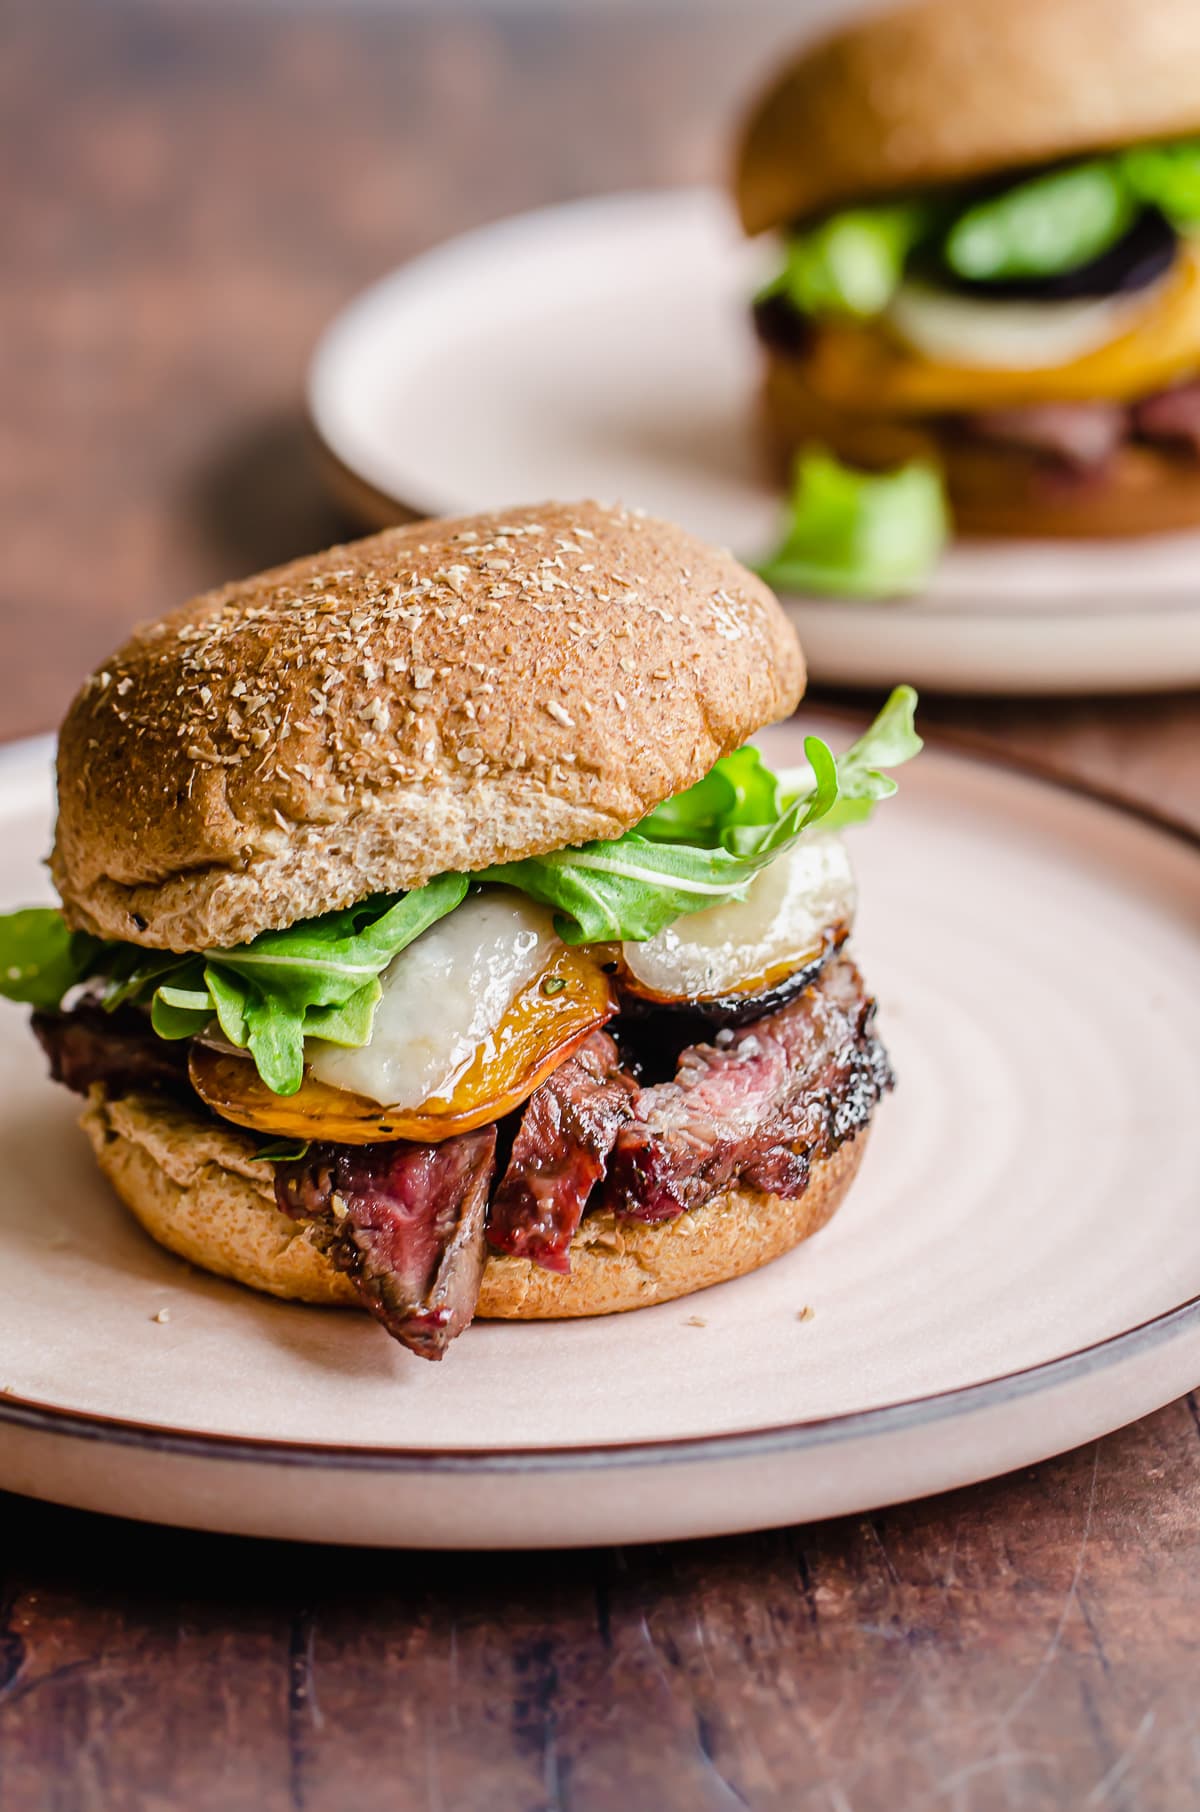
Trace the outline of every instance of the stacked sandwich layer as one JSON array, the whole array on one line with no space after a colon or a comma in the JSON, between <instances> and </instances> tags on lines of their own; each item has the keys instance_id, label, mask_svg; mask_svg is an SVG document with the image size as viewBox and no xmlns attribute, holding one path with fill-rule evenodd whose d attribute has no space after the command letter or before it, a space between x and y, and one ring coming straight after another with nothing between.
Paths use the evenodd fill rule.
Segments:
<instances>
[{"instance_id":1,"label":"stacked sandwich layer","mask_svg":"<svg viewBox=\"0 0 1200 1812\"><path fill-rule=\"evenodd\" d=\"M895 788L885 771L916 752L911 693L897 692L872 729L839 758L810 737L803 771L776 776L743 739L796 704L804 678L798 648L769 591L732 561L666 526L617 509L553 506L396 531L211 595L138 633L81 691L59 739L60 816L53 865L65 912L20 913L0 925L0 987L35 1006L34 1025L58 1079L90 1098L85 1122L102 1168L152 1234L189 1258L249 1284L312 1301L358 1300L414 1352L436 1358L475 1315L583 1315L665 1299L760 1264L822 1224L852 1177L872 1111L891 1080L870 997L846 948L856 900L840 832Z\"/></svg>"},{"instance_id":2,"label":"stacked sandwich layer","mask_svg":"<svg viewBox=\"0 0 1200 1812\"><path fill-rule=\"evenodd\" d=\"M1118 534L1179 526L1200 518L1200 146L1200 110L1186 73L1200 53L1200 15L1182 0L1151 9L1127 0L1049 7L1026 0L1004 7L927 2L860 25L809 51L772 87L751 119L741 151L737 191L747 229L785 232L783 268L757 299L756 320L767 356L766 403L772 437L781 453L818 443L852 464L878 470L921 459L943 472L959 528L990 533Z\"/></svg>"}]
</instances>

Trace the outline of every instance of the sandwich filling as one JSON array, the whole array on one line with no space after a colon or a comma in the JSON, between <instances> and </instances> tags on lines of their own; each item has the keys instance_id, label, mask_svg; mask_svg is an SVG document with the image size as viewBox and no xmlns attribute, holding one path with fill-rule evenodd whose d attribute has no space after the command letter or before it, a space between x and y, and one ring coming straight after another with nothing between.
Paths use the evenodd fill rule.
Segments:
<instances>
[{"instance_id":1,"label":"sandwich filling","mask_svg":"<svg viewBox=\"0 0 1200 1812\"><path fill-rule=\"evenodd\" d=\"M1184 463L1200 461L1200 140L1138 146L1007 178L837 212L787 233L782 267L755 299L755 322L778 367L775 403L795 445L821 445L843 460L869 470L892 469L913 458L932 462L975 449L1023 463L1051 485L1097 481L1124 449L1142 447ZM929 500L913 495L913 541L928 541Z\"/></svg>"},{"instance_id":2,"label":"sandwich filling","mask_svg":"<svg viewBox=\"0 0 1200 1812\"><path fill-rule=\"evenodd\" d=\"M472 1317L488 1248L563 1273L584 1214L594 1210L642 1221L671 1220L738 1186L784 1197L802 1195L814 1165L861 1129L892 1077L873 1029L874 1007L844 946L854 918L854 883L839 834L895 789L887 771L918 752L911 691L899 689L869 731L839 758L810 737L805 771L776 776L750 747L725 758L696 786L659 806L633 833L468 875L445 875L403 896L377 898L226 950L184 954L111 944L67 930L59 913L34 908L0 921L0 992L29 1003L55 1077L97 1101L160 1096L246 1129L275 1172L278 1207L303 1224L391 1334L425 1357L438 1357Z\"/></svg>"}]
</instances>

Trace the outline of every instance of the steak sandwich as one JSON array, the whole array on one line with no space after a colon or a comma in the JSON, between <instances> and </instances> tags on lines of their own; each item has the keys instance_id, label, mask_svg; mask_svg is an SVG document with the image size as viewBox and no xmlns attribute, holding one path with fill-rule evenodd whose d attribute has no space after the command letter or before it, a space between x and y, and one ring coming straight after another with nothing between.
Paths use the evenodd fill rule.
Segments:
<instances>
[{"instance_id":1,"label":"steak sandwich","mask_svg":"<svg viewBox=\"0 0 1200 1812\"><path fill-rule=\"evenodd\" d=\"M545 1318L634 1309L728 1279L782 1253L828 1220L857 1172L872 1112L892 1080L870 997L848 948L855 889L839 832L895 787L884 771L916 752L911 692L898 691L867 735L837 759L814 737L802 772L774 775L746 739L797 706L805 676L797 641L768 589L733 561L670 526L588 502L398 528L211 593L137 632L78 693L58 740L58 826L51 864L62 910L26 909L0 921L0 990L28 1004L55 1077L88 1098L83 1123L104 1174L152 1237L200 1267L286 1299L366 1307L407 1348L436 1359L474 1317Z\"/></svg>"},{"instance_id":2,"label":"steak sandwich","mask_svg":"<svg viewBox=\"0 0 1200 1812\"><path fill-rule=\"evenodd\" d=\"M781 266L754 310L765 357L765 403L772 440L781 454L818 445L852 466L878 471L924 461L943 475L958 528L987 534L1118 535L1176 528L1200 521L1200 13L1188 0L921 0L856 22L804 51L774 80L748 119L737 154L736 196L746 230L783 235Z\"/></svg>"}]
</instances>

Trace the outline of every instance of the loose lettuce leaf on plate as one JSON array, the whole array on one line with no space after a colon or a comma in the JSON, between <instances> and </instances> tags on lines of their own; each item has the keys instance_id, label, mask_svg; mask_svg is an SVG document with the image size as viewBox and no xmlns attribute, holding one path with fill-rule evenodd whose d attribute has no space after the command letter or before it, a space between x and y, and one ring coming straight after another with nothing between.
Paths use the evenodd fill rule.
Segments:
<instances>
[{"instance_id":1,"label":"loose lettuce leaf on plate","mask_svg":"<svg viewBox=\"0 0 1200 1812\"><path fill-rule=\"evenodd\" d=\"M949 534L949 514L939 473L932 467L916 461L889 473L875 474L853 470L823 451L812 449L798 456L782 539L774 554L757 565L757 571L775 590L871 600L902 596L918 590L939 558Z\"/></svg>"}]
</instances>

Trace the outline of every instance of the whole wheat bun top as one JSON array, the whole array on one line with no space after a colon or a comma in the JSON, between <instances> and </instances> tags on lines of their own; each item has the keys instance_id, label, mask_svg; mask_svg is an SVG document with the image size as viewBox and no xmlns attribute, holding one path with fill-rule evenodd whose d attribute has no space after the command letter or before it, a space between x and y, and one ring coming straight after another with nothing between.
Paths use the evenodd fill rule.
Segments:
<instances>
[{"instance_id":1,"label":"whole wheat bun top","mask_svg":"<svg viewBox=\"0 0 1200 1812\"><path fill-rule=\"evenodd\" d=\"M731 558L673 527L616 507L551 504L397 528L210 593L138 632L85 685L70 708L58 742L59 821L51 866L70 923L105 937L183 951L231 945L376 893L409 889L444 871L466 871L625 831L761 727L795 709L805 675L796 638L769 590Z\"/></svg>"},{"instance_id":2,"label":"whole wheat bun top","mask_svg":"<svg viewBox=\"0 0 1200 1812\"><path fill-rule=\"evenodd\" d=\"M852 202L1140 141L1188 134L1200 129L1200 4L1195 0L920 0L915 4L863 19L805 49L768 88L749 117L737 154L735 190L744 226L751 234Z\"/></svg>"}]
</instances>

